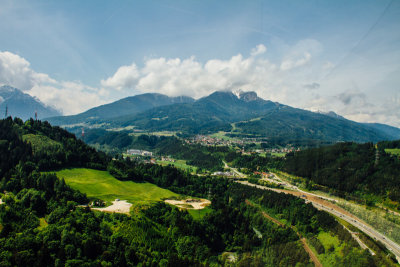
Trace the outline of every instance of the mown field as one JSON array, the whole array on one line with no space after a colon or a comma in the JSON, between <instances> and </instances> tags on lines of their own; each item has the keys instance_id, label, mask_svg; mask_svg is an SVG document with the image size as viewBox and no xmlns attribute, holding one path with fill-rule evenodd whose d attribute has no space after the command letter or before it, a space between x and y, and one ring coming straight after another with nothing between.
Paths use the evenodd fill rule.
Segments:
<instances>
[{"instance_id":1,"label":"mown field","mask_svg":"<svg viewBox=\"0 0 400 267\"><path fill-rule=\"evenodd\" d=\"M173 197L178 197L179 195L168 190L160 188L153 184L149 183L137 183L130 181L119 181L106 171L102 171L83 168L75 168L73 169L66 169L56 172L57 176L64 179L67 184L73 188L87 194L88 198L98 198L108 202L110 202L116 199L126 200L133 204L142 204L154 202Z\"/></svg>"},{"instance_id":2,"label":"mown field","mask_svg":"<svg viewBox=\"0 0 400 267\"><path fill-rule=\"evenodd\" d=\"M206 215L212 212L212 209L210 207L206 207L203 209L196 209L198 210L193 209L189 209L187 210L192 217L196 220L200 220Z\"/></svg>"},{"instance_id":3,"label":"mown field","mask_svg":"<svg viewBox=\"0 0 400 267\"><path fill-rule=\"evenodd\" d=\"M188 170L190 172L196 172L197 168L196 166L188 165L187 165L185 160L175 160L175 162L167 161L165 161L157 160L157 163L163 166L172 165L177 168L184 170Z\"/></svg>"},{"instance_id":4,"label":"mown field","mask_svg":"<svg viewBox=\"0 0 400 267\"><path fill-rule=\"evenodd\" d=\"M392 149L385 149L385 152L390 154L400 156L400 149L398 148L394 148Z\"/></svg>"}]
</instances>

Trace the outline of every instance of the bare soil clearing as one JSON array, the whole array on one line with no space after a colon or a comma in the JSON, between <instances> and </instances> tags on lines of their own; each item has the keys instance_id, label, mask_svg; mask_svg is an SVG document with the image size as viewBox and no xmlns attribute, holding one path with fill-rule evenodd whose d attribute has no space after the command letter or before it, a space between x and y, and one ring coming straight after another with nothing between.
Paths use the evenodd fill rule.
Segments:
<instances>
[{"instance_id":1,"label":"bare soil clearing","mask_svg":"<svg viewBox=\"0 0 400 267\"><path fill-rule=\"evenodd\" d=\"M206 199L187 199L185 200L165 200L166 203L177 206L177 207L185 209L194 209L196 210L203 209L211 204L211 201L210 201Z\"/></svg>"},{"instance_id":2,"label":"bare soil clearing","mask_svg":"<svg viewBox=\"0 0 400 267\"><path fill-rule=\"evenodd\" d=\"M130 208L133 205L125 200L116 200L112 202L113 204L107 207L103 208L92 208L92 210L98 210L103 212L120 213L129 214Z\"/></svg>"}]
</instances>

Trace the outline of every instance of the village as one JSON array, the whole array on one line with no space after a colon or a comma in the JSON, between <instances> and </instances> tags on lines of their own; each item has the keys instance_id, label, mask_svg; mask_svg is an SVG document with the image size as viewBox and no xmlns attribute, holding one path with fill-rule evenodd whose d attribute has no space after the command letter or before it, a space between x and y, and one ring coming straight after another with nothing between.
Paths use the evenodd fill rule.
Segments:
<instances>
[{"instance_id":1,"label":"village","mask_svg":"<svg viewBox=\"0 0 400 267\"><path fill-rule=\"evenodd\" d=\"M188 144L199 144L205 146L226 146L235 148L239 151L244 155L256 154L275 153L285 154L291 152L300 150L300 148L296 148L291 146L280 148L262 148L261 144L266 142L266 140L262 138L219 138L214 136L206 135L197 135L184 141Z\"/></svg>"}]
</instances>

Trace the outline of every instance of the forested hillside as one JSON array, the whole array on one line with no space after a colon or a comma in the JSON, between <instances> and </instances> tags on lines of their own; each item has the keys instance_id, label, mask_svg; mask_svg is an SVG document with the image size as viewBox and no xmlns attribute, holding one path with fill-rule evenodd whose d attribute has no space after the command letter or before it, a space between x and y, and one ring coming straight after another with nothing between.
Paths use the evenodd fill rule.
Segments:
<instances>
[{"instance_id":1,"label":"forested hillside","mask_svg":"<svg viewBox=\"0 0 400 267\"><path fill-rule=\"evenodd\" d=\"M310 259L300 242L299 236L310 238L318 249L319 256L335 252L331 262L337 266L370 266L393 265L390 259L374 256L361 250L347 231L343 229L333 217L294 197L240 185L224 179L194 176L169 166L165 167L141 163L129 160L112 160L103 154L98 153L62 129L52 127L48 124L32 120L25 122L9 119L0 121L1 157L1 177L0 190L3 203L0 207L0 266L218 266L228 264L240 266L312 266ZM76 206L88 202L87 196L73 190L49 171L64 167L88 167L106 169L116 177L123 180L148 181L182 194L212 198L212 212L200 219L194 219L189 213L167 205L162 202L151 206L136 207L129 215L103 213ZM41 150L39 135L52 140L54 149ZM324 244L321 234L337 240L337 245L328 246ZM278 225L264 216L265 211L282 222Z\"/></svg>"},{"instance_id":2,"label":"forested hillside","mask_svg":"<svg viewBox=\"0 0 400 267\"><path fill-rule=\"evenodd\" d=\"M370 194L377 195L383 198L387 197L396 202L400 202L400 192L399 188L400 178L398 174L400 173L400 157L384 151L388 148L400 148L399 141L388 141L386 142L381 142L376 145L369 143L362 144L350 143L339 143L335 145L301 151L287 154L284 164L285 171L303 177L309 178L311 182L324 186L335 193L343 196L352 194L361 197L366 194Z\"/></svg>"},{"instance_id":3,"label":"forested hillside","mask_svg":"<svg viewBox=\"0 0 400 267\"><path fill-rule=\"evenodd\" d=\"M254 92L243 92L239 95L226 91L217 91L207 96L190 103L166 105L152 108L140 113L130 114L102 121L106 125L113 127L134 127L143 131L155 132L162 131L174 131L189 135L200 134L208 134L223 131L238 136L248 136L268 138L271 143L282 144L295 143L304 146L328 142L333 143L339 141L374 142L385 140L392 140L400 137L400 129L386 125L364 124L348 120L342 117L323 114L304 110L277 103L259 98Z\"/></svg>"},{"instance_id":4,"label":"forested hillside","mask_svg":"<svg viewBox=\"0 0 400 267\"><path fill-rule=\"evenodd\" d=\"M221 169L223 165L221 156L218 152L227 152L230 150L226 147L207 147L199 145L188 145L184 143L184 141L173 136L161 136L147 135L131 136L128 132L124 131L115 132L111 131L107 131L100 129L92 129L87 132L83 138L85 142L91 145L97 145L106 151L114 152L117 154L125 153L127 149L133 148L138 149L150 150L157 154L173 156L174 158L186 160L188 164L200 167L211 171Z\"/></svg>"}]
</instances>

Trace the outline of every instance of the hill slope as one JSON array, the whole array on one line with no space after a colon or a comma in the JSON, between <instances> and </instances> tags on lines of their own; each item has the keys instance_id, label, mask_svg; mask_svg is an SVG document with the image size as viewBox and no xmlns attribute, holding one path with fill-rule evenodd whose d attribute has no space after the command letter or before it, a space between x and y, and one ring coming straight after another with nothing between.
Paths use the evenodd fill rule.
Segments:
<instances>
[{"instance_id":1,"label":"hill slope","mask_svg":"<svg viewBox=\"0 0 400 267\"><path fill-rule=\"evenodd\" d=\"M177 103L190 103L194 101L192 98L183 96L177 97L169 97L165 95L154 93L148 93L146 94L138 95L121 99L115 102L90 109L87 111L76 115L47 118L50 123L57 125L62 125L89 122L94 122L119 116L130 114L134 114L145 111L152 108L160 106L169 105Z\"/></svg>"},{"instance_id":2,"label":"hill slope","mask_svg":"<svg viewBox=\"0 0 400 267\"><path fill-rule=\"evenodd\" d=\"M141 129L149 131L179 131L191 134L225 131L237 135L250 135L268 138L272 140L284 140L288 141L301 140L309 142L318 141L336 142L341 141L374 142L382 140L391 140L400 138L400 129L385 125L378 126L354 122L341 117L307 111L261 99L253 92L235 94L231 92L216 92L193 103L171 105L154 108L142 113L120 117L107 122L114 126L128 126L133 125ZM233 122L235 127L232 127Z\"/></svg>"},{"instance_id":3,"label":"hill slope","mask_svg":"<svg viewBox=\"0 0 400 267\"><path fill-rule=\"evenodd\" d=\"M221 256L228 252L236 256L239 266L283 266L294 265L309 266L311 262L307 253L302 247L298 236L291 226L295 226L302 236L313 237L313 244L321 245L318 236L324 234L336 239L346 253L340 254L330 261L336 266L353 266L354 259L361 262L360 266L391 266L386 254L372 257L362 251L350 235L333 217L292 196L241 185L229 180L206 176L197 177L173 168L127 160L112 160L88 147L68 132L44 122L29 120L25 123L19 119L0 120L0 189L2 201L0 205L0 246L1 266L119 266L158 265L162 263L166 266L201 266L205 265L222 266L231 264ZM113 214L94 212L87 208L78 207L77 203L88 203L85 195L69 187L63 179L58 179L56 174L43 171L69 167L92 167L106 169L121 182L117 189L123 191L130 181L147 181L180 194L202 197L211 195L212 205L207 216L194 220L189 213L160 202L150 206L137 206L130 215ZM88 169L69 169L66 178L72 178L82 184L86 182L83 173ZM270 222L262 215L261 210L268 210L268 214L286 223L286 228ZM92 178L103 175L114 187L118 181L104 172L89 170ZM41 149L44 139L54 140L53 146ZM32 149L31 145L23 141L24 136L37 148ZM327 255L340 248L332 245ZM147 186L141 193L150 193ZM107 186L107 182L101 185L95 182L96 186ZM32 135L41 136L35 139Z\"/></svg>"},{"instance_id":4,"label":"hill slope","mask_svg":"<svg viewBox=\"0 0 400 267\"><path fill-rule=\"evenodd\" d=\"M9 116L18 117L24 120L28 119L35 116L36 111L39 119L52 116L57 116L62 114L53 108L47 106L38 100L29 95L24 93L18 89L8 86L2 86L0 89L0 108L2 115L4 114L7 106Z\"/></svg>"},{"instance_id":5,"label":"hill slope","mask_svg":"<svg viewBox=\"0 0 400 267\"><path fill-rule=\"evenodd\" d=\"M191 103L154 108L143 113L117 118L110 123L116 126L122 126L135 125L141 129L145 129L151 131L160 131L164 130L179 131L190 134L216 132L221 130L226 131L230 131L232 122L243 120L247 120L261 115L267 111L275 109L283 105L258 98L254 92L244 93L238 96L230 92L220 92L218 91L208 96Z\"/></svg>"}]
</instances>

